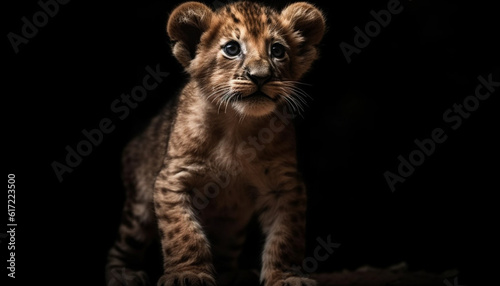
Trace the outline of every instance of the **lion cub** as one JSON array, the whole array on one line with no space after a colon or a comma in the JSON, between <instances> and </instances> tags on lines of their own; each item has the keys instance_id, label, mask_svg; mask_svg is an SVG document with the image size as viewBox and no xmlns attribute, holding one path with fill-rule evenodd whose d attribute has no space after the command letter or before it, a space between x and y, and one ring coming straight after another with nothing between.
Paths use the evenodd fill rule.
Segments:
<instances>
[{"instance_id":1,"label":"lion cub","mask_svg":"<svg viewBox=\"0 0 500 286\"><path fill-rule=\"evenodd\" d=\"M191 77L175 102L168 105L160 115L155 118L145 132L130 143L125 149L123 175L127 196L118 238L108 255L107 272L108 285L120 285L116 274L118 270L132 275L127 285L143 285L147 283L147 275L139 269L146 248L159 233L162 248L164 273L157 285L210 285L238 283L230 280L224 281L222 273L236 273L238 257L245 241L246 226L254 216L259 220L265 238L260 279L263 285L315 285L315 281L297 275L292 269L292 265L301 265L304 253L306 192L297 170L294 128L291 123L292 109L300 109L306 95L297 85L298 81L311 66L318 54L317 47L325 31L324 15L314 6L304 2L294 3L280 11L252 2L238 2L224 6L215 11L198 2L188 2L177 7L170 15L167 26L167 32L173 43L173 54Z\"/></svg>"}]
</instances>

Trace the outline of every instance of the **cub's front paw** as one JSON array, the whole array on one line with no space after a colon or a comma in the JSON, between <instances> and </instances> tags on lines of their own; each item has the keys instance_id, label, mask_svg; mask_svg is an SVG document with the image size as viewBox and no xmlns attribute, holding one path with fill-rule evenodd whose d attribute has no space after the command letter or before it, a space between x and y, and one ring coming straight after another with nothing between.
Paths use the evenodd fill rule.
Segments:
<instances>
[{"instance_id":1,"label":"cub's front paw","mask_svg":"<svg viewBox=\"0 0 500 286\"><path fill-rule=\"evenodd\" d=\"M202 273L197 273L189 271L184 271L186 272L182 272L165 274L158 280L157 286L216 286L215 280L210 274Z\"/></svg>"},{"instance_id":2,"label":"cub's front paw","mask_svg":"<svg viewBox=\"0 0 500 286\"><path fill-rule=\"evenodd\" d=\"M316 281L308 278L300 277L288 277L288 278L278 281L271 286L315 286L317 285Z\"/></svg>"}]
</instances>

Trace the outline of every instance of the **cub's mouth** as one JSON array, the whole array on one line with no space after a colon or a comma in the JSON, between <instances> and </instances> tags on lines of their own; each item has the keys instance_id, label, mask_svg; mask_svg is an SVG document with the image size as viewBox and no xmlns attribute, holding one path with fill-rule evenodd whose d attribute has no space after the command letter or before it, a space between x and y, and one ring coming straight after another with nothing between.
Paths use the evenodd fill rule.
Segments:
<instances>
[{"instance_id":1,"label":"cub's mouth","mask_svg":"<svg viewBox=\"0 0 500 286\"><path fill-rule=\"evenodd\" d=\"M275 108L278 102L278 98L274 98L262 91L259 90L252 93L245 95L237 96L235 100L232 105L240 114L259 117L260 116L264 116L271 113Z\"/></svg>"},{"instance_id":2,"label":"cub's mouth","mask_svg":"<svg viewBox=\"0 0 500 286\"><path fill-rule=\"evenodd\" d=\"M267 94L261 91L257 91L255 92L245 96L239 97L239 100L242 101L248 101L255 102L271 100L272 101L274 102L278 99L273 98Z\"/></svg>"}]
</instances>

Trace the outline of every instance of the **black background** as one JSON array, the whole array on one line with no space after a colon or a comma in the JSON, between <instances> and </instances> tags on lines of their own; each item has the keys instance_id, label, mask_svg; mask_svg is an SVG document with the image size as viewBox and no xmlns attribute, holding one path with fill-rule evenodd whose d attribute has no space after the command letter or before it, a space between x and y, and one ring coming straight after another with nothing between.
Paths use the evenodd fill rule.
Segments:
<instances>
[{"instance_id":1,"label":"black background","mask_svg":"<svg viewBox=\"0 0 500 286\"><path fill-rule=\"evenodd\" d=\"M474 93L480 75L499 81L498 17L492 4L450 1L401 1L404 8L359 54L354 54L349 65L339 46L342 41L353 45L354 26L362 28L373 19L369 12L386 8L388 1L347 1L315 2L327 15L329 29L321 46L321 57L302 81L312 85L303 87L314 99L297 123L301 167L309 189L308 242L309 255L318 244L316 238L330 238L341 245L325 262L320 262L317 272L352 269L365 265L385 267L405 260L413 271L424 270L439 273L448 269L458 269L460 284L483 285L480 281L497 281L489 270L498 248L498 208L497 197L498 189L498 90L486 100L455 131L442 118L445 111ZM15 3L4 3L2 10L4 46L2 103L4 114L4 153L6 173L16 173L16 282L34 281L56 285L102 285L106 253L114 239L124 198L120 177L120 154L125 144L158 109L181 88L187 77L171 55L165 29L168 14L180 1L98 1L72 1L59 7L59 12L15 53L6 35L11 32L21 35L22 17L30 19L41 8L35 0ZM399 154L404 157L417 148L413 141L430 137L434 128L442 128L448 137L421 166L392 192L384 178L384 171L397 172ZM111 118L116 128L60 183L51 167L54 161L64 163L67 145L75 147L84 137L80 131L97 128L102 118ZM146 66L157 66L170 75L122 121L109 109L112 102L142 83ZM3 280L7 273L3 261L0 268ZM286 1L273 1L274 6L282 8ZM7 245L2 241L2 256Z\"/></svg>"}]
</instances>

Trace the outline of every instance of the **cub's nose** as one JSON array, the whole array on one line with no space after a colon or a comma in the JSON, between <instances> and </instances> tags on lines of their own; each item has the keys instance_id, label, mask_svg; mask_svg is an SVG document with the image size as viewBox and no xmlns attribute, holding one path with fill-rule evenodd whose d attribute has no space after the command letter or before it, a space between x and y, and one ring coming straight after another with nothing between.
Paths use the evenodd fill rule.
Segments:
<instances>
[{"instance_id":1,"label":"cub's nose","mask_svg":"<svg viewBox=\"0 0 500 286\"><path fill-rule=\"evenodd\" d=\"M271 69L270 65L266 61L262 60L257 61L256 59L256 61L252 61L248 63L245 70L246 70L246 74L247 78L257 85L259 88L263 86L266 82L268 82L271 77Z\"/></svg>"},{"instance_id":2,"label":"cub's nose","mask_svg":"<svg viewBox=\"0 0 500 286\"><path fill-rule=\"evenodd\" d=\"M247 72L247 77L260 88L261 87L266 83L268 82L271 77L271 75L270 73L262 74L252 74L251 72Z\"/></svg>"}]
</instances>

